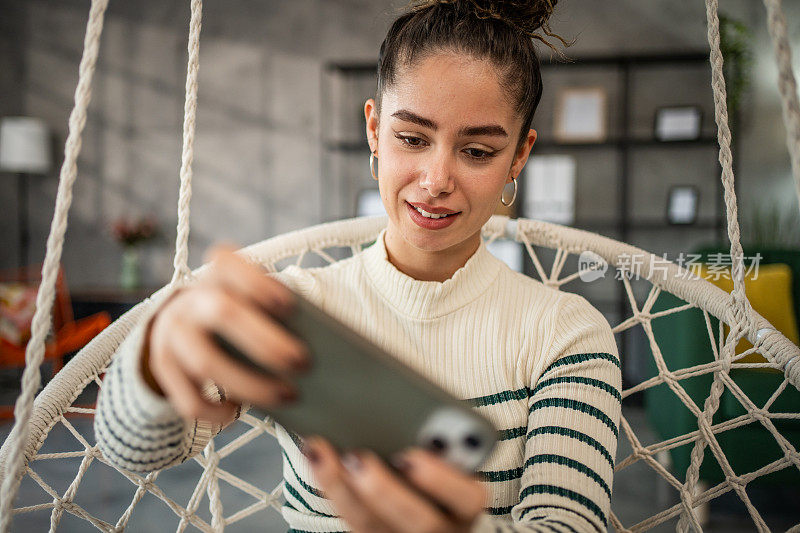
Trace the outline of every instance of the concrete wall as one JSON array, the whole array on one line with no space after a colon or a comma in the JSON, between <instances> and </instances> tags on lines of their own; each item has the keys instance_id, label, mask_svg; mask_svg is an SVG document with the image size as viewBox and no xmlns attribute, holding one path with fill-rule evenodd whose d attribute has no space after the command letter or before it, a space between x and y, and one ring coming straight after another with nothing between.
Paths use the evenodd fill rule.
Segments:
<instances>
[{"instance_id":1,"label":"concrete wall","mask_svg":"<svg viewBox=\"0 0 800 533\"><path fill-rule=\"evenodd\" d=\"M388 16L388 5L376 2L306 0L287 2L206 2L203 17L189 266L200 266L203 252L213 241L226 240L245 244L322 221L320 150L320 87L323 62L337 58L375 61ZM164 236L143 247L144 284L157 287L170 279L177 212L189 14L188 2L150 0L134 2L111 2L106 19L69 222L63 259L71 286L116 285L121 253L109 232L110 222L118 216L155 215L160 221ZM76 83L88 7L84 1L0 2L5 18L6 6L13 6L17 17L2 22L27 39L12 48L14 38L3 39L3 61L24 65L24 73L11 83L0 85L3 96L15 94L20 106L2 110L3 114L27 114L44 118L50 124L59 145L63 147ZM60 158L49 176L32 178L30 188L31 262L42 260L56 194ZM17 265L16 212L5 209L2 214L4 231L0 233L0 268ZM3 179L3 196L13 206L16 196L15 181Z\"/></svg>"},{"instance_id":2,"label":"concrete wall","mask_svg":"<svg viewBox=\"0 0 800 533\"><path fill-rule=\"evenodd\" d=\"M195 153L190 266L197 267L211 242L226 240L244 244L349 213L356 189L369 183L366 152L333 162L321 148L320 138L330 136L322 102L323 65L330 60L375 61L379 44L399 2L362 0L228 1L206 1L201 42L199 107ZM144 283L158 287L170 278L175 234L189 2L144 0L110 3L80 162L63 259L72 287L117 284L121 248L109 236L109 222L117 216L153 214L162 222L163 238L144 247ZM62 146L76 83L88 2L75 0L1 0L0 68L13 74L0 80L0 113L37 115L47 120ZM552 20L553 30L578 42L567 51L571 56L695 50L707 48L703 2L617 0L605 2L601 11L594 0L561 1ZM722 8L748 22L755 32L754 84L745 106L737 178L744 211L757 199L774 199L796 209L769 41L761 2L730 0ZM30 262L42 260L57 188L59 162L49 177L32 179L30 195L31 233ZM636 159L636 213L663 212L664 165L657 155ZM634 243L660 253L680 250L709 239L711 233L635 234ZM16 265L16 211L1 209L0 268ZM674 74L694 77L697 94L686 96L710 103L707 71ZM785 2L792 38L800 45L800 4ZM15 205L16 190L13 180L0 181L3 204ZM367 79L349 105L359 107L372 82ZM713 211L713 186L705 184L704 207ZM712 170L717 155L705 153L697 165ZM548 87L536 121L546 123ZM340 165L336 173L344 182L330 179L333 164ZM706 128L713 131L713 115L705 114ZM654 96L642 90L646 105L652 105Z\"/></svg>"}]
</instances>

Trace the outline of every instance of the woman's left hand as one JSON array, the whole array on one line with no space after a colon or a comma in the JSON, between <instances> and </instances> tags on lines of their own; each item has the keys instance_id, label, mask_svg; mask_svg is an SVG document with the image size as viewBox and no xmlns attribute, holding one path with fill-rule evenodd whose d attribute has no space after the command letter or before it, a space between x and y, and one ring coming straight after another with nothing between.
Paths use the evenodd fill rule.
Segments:
<instances>
[{"instance_id":1,"label":"woman's left hand","mask_svg":"<svg viewBox=\"0 0 800 533\"><path fill-rule=\"evenodd\" d=\"M404 479L396 474L373 453L368 451L350 452L341 459L331 444L319 437L311 437L305 441L304 452L310 461L316 481L327 498L331 500L341 518L353 528L353 532L409 532L466 533L483 510L488 496L483 486L478 480L463 473L431 453L420 449L409 449L394 462Z\"/></svg>"}]
</instances>

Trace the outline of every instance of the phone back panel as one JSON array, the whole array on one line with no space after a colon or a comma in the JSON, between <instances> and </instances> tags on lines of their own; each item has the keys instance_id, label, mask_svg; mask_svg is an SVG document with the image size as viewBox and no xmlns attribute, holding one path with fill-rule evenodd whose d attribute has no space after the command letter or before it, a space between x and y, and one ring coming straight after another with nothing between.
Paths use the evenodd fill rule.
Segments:
<instances>
[{"instance_id":1,"label":"phone back panel","mask_svg":"<svg viewBox=\"0 0 800 533\"><path fill-rule=\"evenodd\" d=\"M286 328L307 344L312 360L312 370L294 380L300 396L293 405L265 410L286 429L301 435L317 434L326 438L339 449L369 448L386 459L398 452L412 446L423 446L439 452L447 460L466 470L473 470L485 459L496 441L496 431L489 421L424 377L411 369L373 343L318 308L300 295L295 294L297 304L292 316L283 321Z\"/></svg>"}]
</instances>

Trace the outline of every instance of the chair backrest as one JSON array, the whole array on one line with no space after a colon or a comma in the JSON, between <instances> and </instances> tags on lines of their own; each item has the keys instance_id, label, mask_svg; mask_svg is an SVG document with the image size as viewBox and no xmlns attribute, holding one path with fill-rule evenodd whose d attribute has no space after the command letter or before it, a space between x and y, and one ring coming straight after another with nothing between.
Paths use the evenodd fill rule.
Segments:
<instances>
[{"instance_id":1,"label":"chair backrest","mask_svg":"<svg viewBox=\"0 0 800 533\"><path fill-rule=\"evenodd\" d=\"M718 341L709 330L717 361L688 369L668 368L652 334L651 321L670 314L700 307L707 323L712 314L728 324L736 322L728 306L728 294L703 279L682 276L687 273L676 264L656 265L660 258L630 245L584 231L539 221L494 216L483 228L483 236L490 241L500 238L514 239L525 247L541 282L558 289L587 272L578 261L578 272L567 272L575 267L567 258L590 250L604 268L615 267L625 274L619 278L628 296L632 316L613 326L615 334L641 325L647 335L660 374L621 392L623 399L654 386L665 384L681 399L685 398L684 379L704 373L734 391L747 413L748 422L766 425L787 457L754 473L737 472L718 485L696 494L696 485L682 482L653 459L656 455L679 445L700 446L699 461L704 454L721 459L716 434L728 428L712 426L710 417L718 407L701 406L697 422L708 431L688 433L670 441L642 445L623 415L620 434L631 445L632 453L616 463L615 475L637 463L645 463L679 493L681 501L629 527L632 531L648 529L680 515L690 516L691 524L700 530L693 508L733 489L750 509L743 482L781 468L792 468L793 449L772 421L787 415L771 412L770 405L754 405L728 378L729 362L719 360ZM91 508L85 500L79 508L71 501L90 462L97 461L113 466L98 452L90 426L83 435L63 414L92 411L71 405L89 382L98 382L121 342L149 308L162 302L170 292L166 286L126 313L94 339L64 367L36 398L29 439L23 448L26 466L32 459L65 458L65 453L39 453L51 429L59 423L80 440L79 450L69 455L82 461L78 476L63 498L34 471L24 472L52 496L48 505L35 505L36 501L18 502L17 514L51 508L51 522L57 526L64 512L98 526L108 511L101 502ZM194 495L188 504L171 499L156 483L156 475L141 476L133 472L119 472L138 487L130 505L121 514L116 526L124 528L145 492L164 502L175 513L179 532L191 524L204 531L220 530L216 525L238 522L268 507L281 509L282 483L272 490L259 488L264 485L264 471L228 472L220 461L256 438L275 431L271 422L244 412L237 424L212 441L203 453L158 480L162 482L179 469L199 479ZM332 263L369 245L387 223L386 217L372 217L327 223L274 237L240 250L239 254L273 271L294 264L306 267L313 256ZM770 360L781 360L800 355L800 350L756 313L755 322L758 329L746 334ZM689 303L656 313L651 309L661 290L670 292ZM634 273L652 284L645 298L635 295L629 275ZM7 441L0 451L0 478L4 477L11 451ZM198 509L203 494L208 491L211 522ZM618 517L612 505L611 525L620 530L631 519ZM555 251L552 267L547 272L539 255ZM633 272L630 258L638 253L643 260ZM199 277L209 268L205 265L192 272ZM224 491L235 489L235 498L227 499ZM756 524L762 524L757 512L750 511ZM789 385L788 371L780 390ZM777 368L778 363L761 363Z\"/></svg>"}]
</instances>

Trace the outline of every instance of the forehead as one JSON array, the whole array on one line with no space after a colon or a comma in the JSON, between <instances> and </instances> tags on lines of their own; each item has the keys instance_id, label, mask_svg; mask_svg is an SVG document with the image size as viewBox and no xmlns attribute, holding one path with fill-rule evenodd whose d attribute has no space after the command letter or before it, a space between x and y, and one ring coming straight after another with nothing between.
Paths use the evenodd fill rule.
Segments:
<instances>
[{"instance_id":1,"label":"forehead","mask_svg":"<svg viewBox=\"0 0 800 533\"><path fill-rule=\"evenodd\" d=\"M500 84L497 71L490 61L449 53L437 53L418 60L412 65L399 68L393 84L387 88L382 98L382 114L391 115L396 109L406 109L453 129L469 124L499 123L510 127L518 120L515 109L506 91Z\"/></svg>"}]
</instances>

